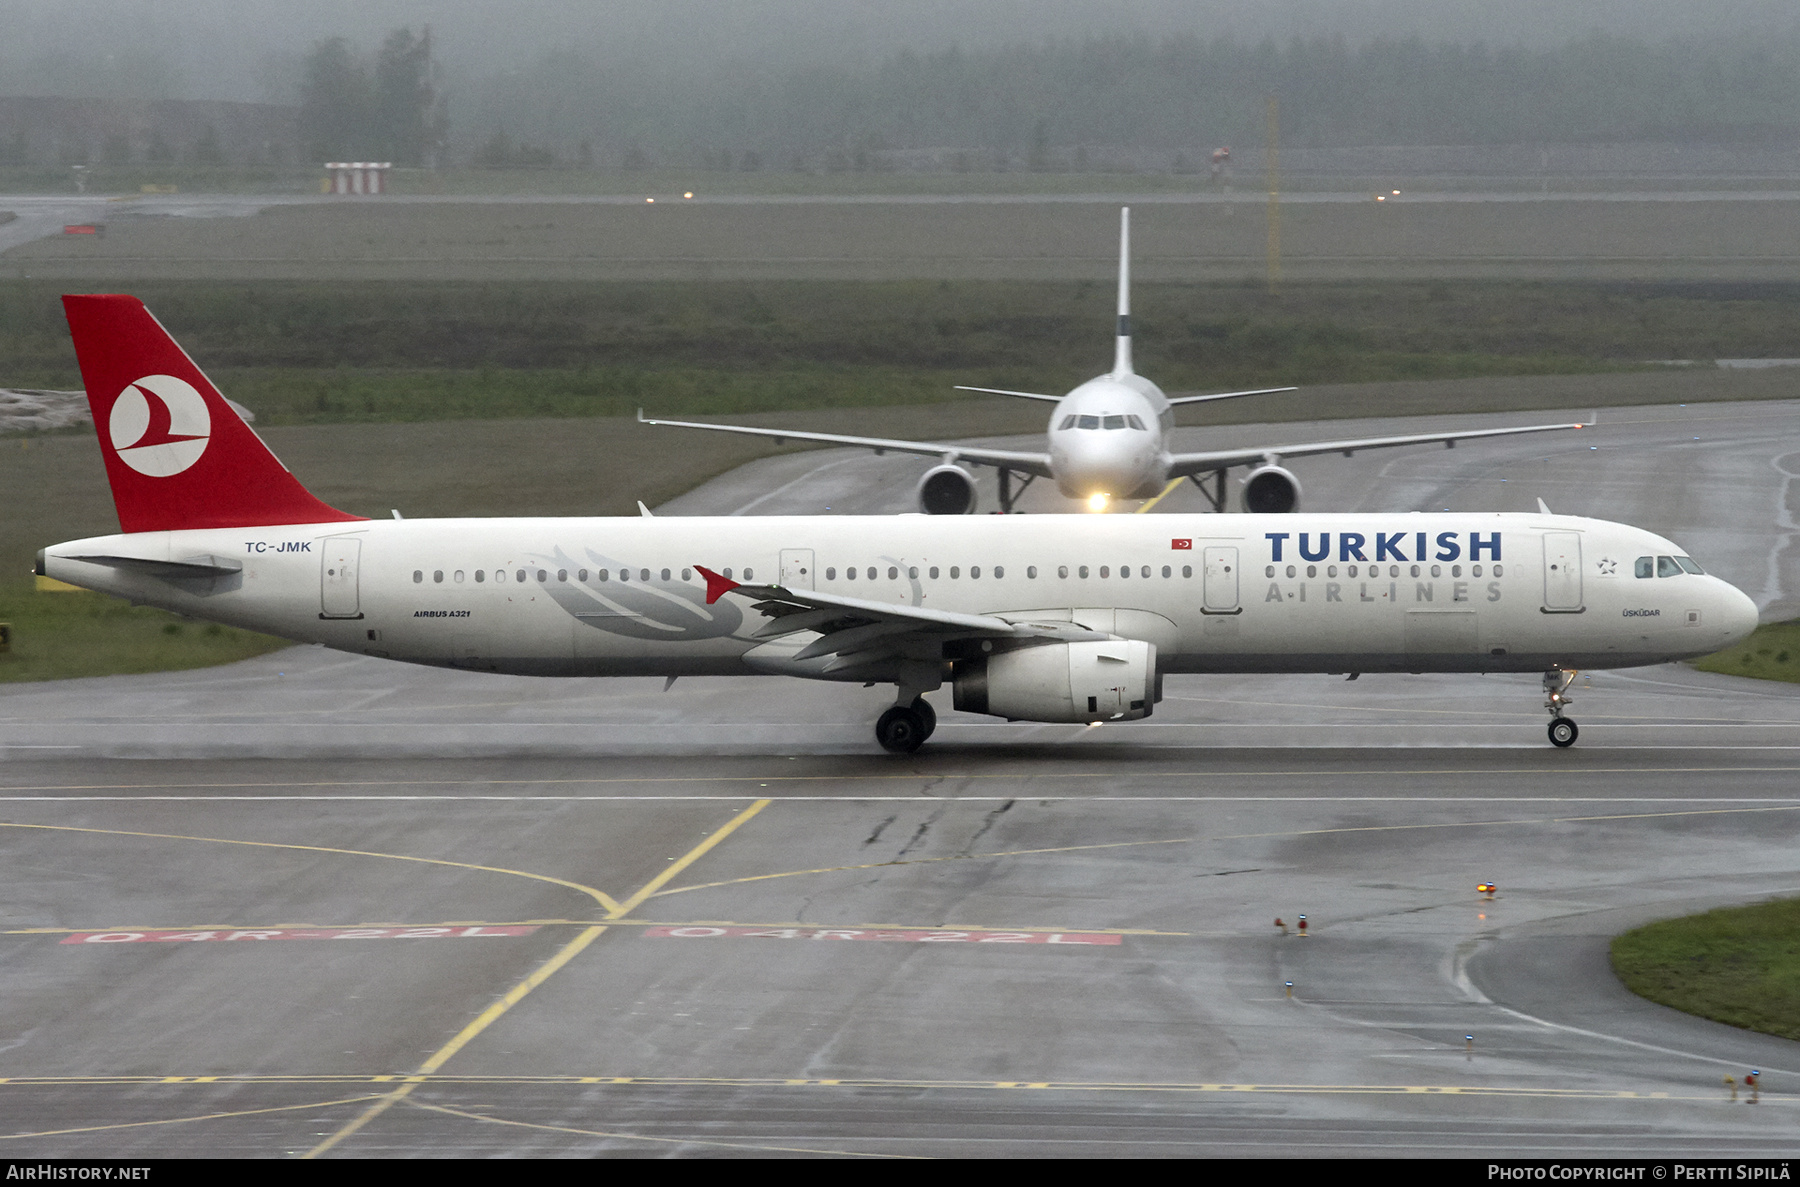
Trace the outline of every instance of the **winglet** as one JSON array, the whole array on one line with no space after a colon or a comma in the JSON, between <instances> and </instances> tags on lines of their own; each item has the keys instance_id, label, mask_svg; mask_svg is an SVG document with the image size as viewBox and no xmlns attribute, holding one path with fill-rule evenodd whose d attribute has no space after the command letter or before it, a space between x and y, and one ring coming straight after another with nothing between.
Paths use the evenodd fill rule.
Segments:
<instances>
[{"instance_id":1,"label":"winglet","mask_svg":"<svg viewBox=\"0 0 1800 1187\"><path fill-rule=\"evenodd\" d=\"M740 583L732 580L703 566L695 565L695 569L705 578L707 585L706 603L711 606L722 596L740 587Z\"/></svg>"},{"instance_id":2,"label":"winglet","mask_svg":"<svg viewBox=\"0 0 1800 1187\"><path fill-rule=\"evenodd\" d=\"M640 499L636 503L642 518L652 518L653 514Z\"/></svg>"},{"instance_id":3,"label":"winglet","mask_svg":"<svg viewBox=\"0 0 1800 1187\"><path fill-rule=\"evenodd\" d=\"M1540 512L1546 515L1552 515L1554 514L1548 506L1544 499L1537 497L1537 505Z\"/></svg>"}]
</instances>

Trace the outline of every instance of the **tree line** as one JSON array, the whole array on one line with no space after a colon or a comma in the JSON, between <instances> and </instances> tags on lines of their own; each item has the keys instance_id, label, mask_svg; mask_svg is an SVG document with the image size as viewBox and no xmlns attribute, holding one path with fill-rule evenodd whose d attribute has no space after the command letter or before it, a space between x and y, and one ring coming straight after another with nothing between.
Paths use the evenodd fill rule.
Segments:
<instances>
[{"instance_id":1,"label":"tree line","mask_svg":"<svg viewBox=\"0 0 1800 1187\"><path fill-rule=\"evenodd\" d=\"M426 26L418 36L406 27L390 31L371 61L360 55L345 37L332 37L316 43L304 59L298 129L303 153L315 160L381 160L409 166L434 166L441 162L448 130L447 109L434 59L430 29Z\"/></svg>"},{"instance_id":2,"label":"tree line","mask_svg":"<svg viewBox=\"0 0 1800 1187\"><path fill-rule=\"evenodd\" d=\"M571 165L585 154L605 164L753 162L771 167L834 158L853 168L856 155L933 148L966 152L974 162L1054 156L1065 163L1088 145L1176 149L1263 142L1267 96L1279 96L1282 144L1300 147L1589 143L1634 140L1759 140L1800 137L1800 25L1789 36L1741 40L1690 38L1657 43L1598 33L1545 49L1388 39L1353 45L1338 37L1249 43L1193 35L1066 40L980 51L900 52L866 70L825 64L776 69L745 61L698 76L669 76L652 63L602 65L573 52L548 53L529 68L464 79L454 97L464 157L521 146Z\"/></svg>"}]
</instances>

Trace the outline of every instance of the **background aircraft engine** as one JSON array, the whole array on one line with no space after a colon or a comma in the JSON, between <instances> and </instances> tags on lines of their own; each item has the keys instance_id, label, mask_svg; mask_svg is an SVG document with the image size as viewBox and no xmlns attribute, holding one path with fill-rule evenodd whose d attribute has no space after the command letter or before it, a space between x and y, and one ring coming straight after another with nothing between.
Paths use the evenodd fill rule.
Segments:
<instances>
[{"instance_id":1,"label":"background aircraft engine","mask_svg":"<svg viewBox=\"0 0 1800 1187\"><path fill-rule=\"evenodd\" d=\"M1301 494L1301 484L1294 474L1280 466L1266 465L1252 472L1245 480L1241 496L1243 510L1250 513L1265 514L1293 513L1299 509Z\"/></svg>"},{"instance_id":2,"label":"background aircraft engine","mask_svg":"<svg viewBox=\"0 0 1800 1187\"><path fill-rule=\"evenodd\" d=\"M952 464L942 464L926 472L920 480L915 492L918 504L924 513L935 515L973 514L976 504L976 481L967 470Z\"/></svg>"},{"instance_id":3,"label":"background aircraft engine","mask_svg":"<svg viewBox=\"0 0 1800 1187\"><path fill-rule=\"evenodd\" d=\"M1146 718L1153 712L1157 682L1154 644L1139 640L1114 639L1105 641L1043 644L994 654L957 664L954 680L954 705L957 710L1039 722L1078 723Z\"/></svg>"}]
</instances>

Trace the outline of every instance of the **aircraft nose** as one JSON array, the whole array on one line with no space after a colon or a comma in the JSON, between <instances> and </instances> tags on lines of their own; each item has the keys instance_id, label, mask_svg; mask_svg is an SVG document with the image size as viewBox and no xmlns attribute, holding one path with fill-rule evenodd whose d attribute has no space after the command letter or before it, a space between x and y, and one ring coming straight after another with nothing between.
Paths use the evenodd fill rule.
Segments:
<instances>
[{"instance_id":1,"label":"aircraft nose","mask_svg":"<svg viewBox=\"0 0 1800 1187\"><path fill-rule=\"evenodd\" d=\"M1721 582L1724 604L1721 610L1722 625L1731 633L1727 646L1737 643L1748 637L1758 627L1759 617L1757 607L1750 597L1727 583Z\"/></svg>"}]
</instances>

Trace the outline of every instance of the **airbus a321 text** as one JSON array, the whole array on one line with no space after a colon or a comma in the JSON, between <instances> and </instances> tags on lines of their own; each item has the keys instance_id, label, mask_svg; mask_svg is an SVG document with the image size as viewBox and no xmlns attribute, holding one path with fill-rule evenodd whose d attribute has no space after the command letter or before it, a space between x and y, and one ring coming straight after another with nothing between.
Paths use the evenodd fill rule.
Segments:
<instances>
[{"instance_id":1,"label":"airbus a321 text","mask_svg":"<svg viewBox=\"0 0 1800 1187\"><path fill-rule=\"evenodd\" d=\"M1746 637L1758 619L1752 601L1662 537L1623 524L1541 513L935 517L589 518L370 520L333 509L307 493L136 298L112 295L64 298L123 533L51 546L39 553L39 574L181 613L351 652L449 668L547 676L776 675L894 685L898 697L875 726L881 746L911 752L931 734L936 717L925 695L950 684L956 709L1018 721L1090 723L1151 716L1166 673L1295 672L1543 672L1552 742L1567 746L1577 735L1562 693L1575 670L1651 664L1709 653Z\"/></svg>"},{"instance_id":2,"label":"airbus a321 text","mask_svg":"<svg viewBox=\"0 0 1800 1187\"><path fill-rule=\"evenodd\" d=\"M1299 478L1281 464L1284 459L1440 442L1451 448L1460 440L1583 428L1581 423L1548 424L1385 437L1307 442L1199 452L1169 451L1175 406L1298 390L1292 387L1172 397L1133 370L1129 292L1129 207L1121 211L1118 307L1114 366L1110 372L1087 381L1063 396L974 387L957 389L1054 403L1047 431L1047 453L781 429L648 419L639 411L638 420L650 425L709 430L936 457L940 462L920 477L915 493L919 509L929 514L965 515L976 511L977 487L968 465L997 468L1000 511L1011 512L1019 496L1037 477L1051 478L1062 495L1101 510L1113 499L1149 499L1166 489L1171 480L1191 479L1217 513L1227 510L1226 474L1236 467L1251 467L1241 484L1240 505L1248 513L1286 513L1300 510L1302 491Z\"/></svg>"}]
</instances>

